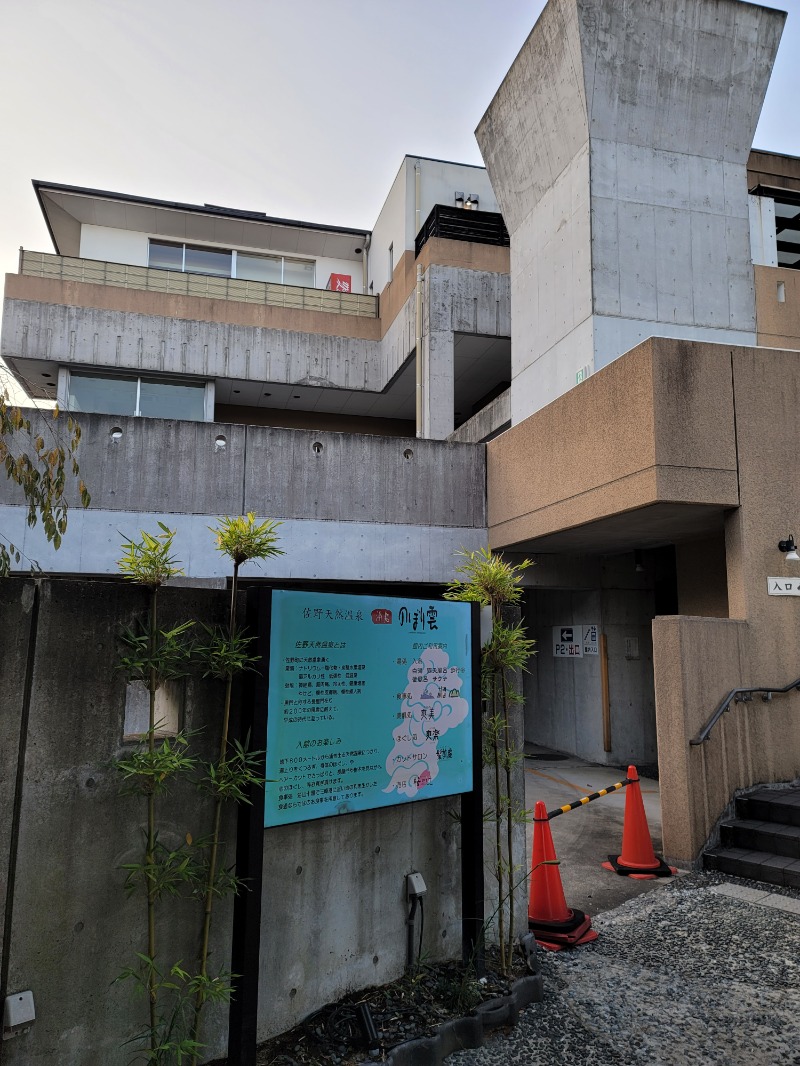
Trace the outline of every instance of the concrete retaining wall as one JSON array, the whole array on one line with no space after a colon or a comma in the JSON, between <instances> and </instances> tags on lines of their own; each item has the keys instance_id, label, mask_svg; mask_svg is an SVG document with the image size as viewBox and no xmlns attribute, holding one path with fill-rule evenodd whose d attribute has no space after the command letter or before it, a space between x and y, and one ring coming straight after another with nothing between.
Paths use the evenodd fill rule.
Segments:
<instances>
[{"instance_id":1,"label":"concrete retaining wall","mask_svg":"<svg viewBox=\"0 0 800 1066\"><path fill-rule=\"evenodd\" d=\"M31 1031L2 1045L7 1066L50 1066L54 1063L123 1066L132 1055L121 1043L143 1027L143 1001L134 1002L131 988L113 980L146 943L143 900L125 898L121 863L136 861L141 849L142 800L121 796L112 760L131 748L122 741L126 684L116 664L116 625L131 622L146 605L143 590L118 582L9 580L0 585L0 666L4 713L0 718L0 803L7 814L0 829L4 860L11 853L8 902L4 883L0 897L0 917L11 915L3 944L7 992L33 990L37 1017ZM459 828L449 814L459 801L443 799L265 831L260 994L258 1028L260 1039L283 1030L344 991L394 979L404 970L406 946L405 874L420 869L427 883L423 953L429 959L459 957L461 948ZM164 589L159 610L165 625L188 616L218 622L225 616L226 594L207 590ZM209 756L221 697L219 685L190 678L185 682L184 725L203 731L197 741ZM168 843L207 833L194 790L186 786L157 803L166 820L161 839ZM166 931L163 958L189 960L198 945L199 907L185 921L179 909L165 902L158 908ZM214 914L213 958L220 966L229 965L231 908L222 904ZM210 1014L204 1031L209 1057L225 1053L228 1010ZM223 833L232 842L235 826L229 817Z\"/></svg>"}]
</instances>

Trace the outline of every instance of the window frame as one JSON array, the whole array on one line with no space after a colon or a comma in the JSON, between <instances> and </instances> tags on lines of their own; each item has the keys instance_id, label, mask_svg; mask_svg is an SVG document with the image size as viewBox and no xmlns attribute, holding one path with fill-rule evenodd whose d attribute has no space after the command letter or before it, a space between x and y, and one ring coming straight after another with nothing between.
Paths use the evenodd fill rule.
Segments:
<instances>
[{"instance_id":1,"label":"window frame","mask_svg":"<svg viewBox=\"0 0 800 1066\"><path fill-rule=\"evenodd\" d=\"M214 422L215 388L215 381L178 375L163 375L143 373L101 373L104 368L90 369L81 368L74 370L70 368L59 368L58 402L65 409L74 412L71 402L72 392L72 378L84 378L107 381L116 380L136 383L135 410L130 414L122 414L100 411L86 411L77 413L103 414L112 417L116 414L120 417L153 418L163 416L141 414L141 392L142 382L159 384L178 387L195 387L203 390L203 411L202 422ZM197 421L197 419L175 416L178 421Z\"/></svg>"},{"instance_id":2,"label":"window frame","mask_svg":"<svg viewBox=\"0 0 800 1066\"><path fill-rule=\"evenodd\" d=\"M231 255L231 274L201 274L201 276L229 278L233 280L250 280L259 281L259 279L238 278L238 255L259 259L266 259L280 262L280 282L259 282L263 284L296 284L285 281L286 263L296 263L311 267L311 285L297 287L317 288L316 279L317 260L285 255L277 253L263 252L209 245L203 245L192 242L173 241L148 236L148 269L165 270L178 270L183 273L197 273L186 269L186 248L202 251L218 252ZM151 265L150 258L151 247L155 244L176 248L181 247L181 267L176 267Z\"/></svg>"}]
</instances>

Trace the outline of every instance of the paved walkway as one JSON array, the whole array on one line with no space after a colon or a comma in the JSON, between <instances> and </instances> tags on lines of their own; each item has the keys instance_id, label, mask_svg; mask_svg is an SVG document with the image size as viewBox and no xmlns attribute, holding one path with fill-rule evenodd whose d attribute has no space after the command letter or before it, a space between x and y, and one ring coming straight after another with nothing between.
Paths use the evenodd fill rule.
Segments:
<instances>
[{"instance_id":1,"label":"paved walkway","mask_svg":"<svg viewBox=\"0 0 800 1066\"><path fill-rule=\"evenodd\" d=\"M567 904L592 915L611 909L628 899L651 891L655 882L634 881L601 869L600 864L611 854L618 855L621 849L625 794L623 789L552 820L551 828ZM532 811L537 800L543 800L550 810L615 783L625 776L625 770L591 764L572 756L565 758L543 748L528 747L525 763L526 807ZM661 853L661 812L658 782L641 776L641 787L648 823L656 852ZM533 826L529 823L528 852L530 857Z\"/></svg>"}]
</instances>

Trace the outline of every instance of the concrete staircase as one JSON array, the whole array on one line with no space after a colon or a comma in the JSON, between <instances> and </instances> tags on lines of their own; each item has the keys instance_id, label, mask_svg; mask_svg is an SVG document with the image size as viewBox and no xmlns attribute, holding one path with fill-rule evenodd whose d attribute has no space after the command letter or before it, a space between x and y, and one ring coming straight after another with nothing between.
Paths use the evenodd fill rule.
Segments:
<instances>
[{"instance_id":1,"label":"concrete staircase","mask_svg":"<svg viewBox=\"0 0 800 1066\"><path fill-rule=\"evenodd\" d=\"M722 822L720 829L720 844L704 853L704 867L708 869L772 884L800 889L800 788L780 790L763 788L735 800L735 817Z\"/></svg>"}]
</instances>

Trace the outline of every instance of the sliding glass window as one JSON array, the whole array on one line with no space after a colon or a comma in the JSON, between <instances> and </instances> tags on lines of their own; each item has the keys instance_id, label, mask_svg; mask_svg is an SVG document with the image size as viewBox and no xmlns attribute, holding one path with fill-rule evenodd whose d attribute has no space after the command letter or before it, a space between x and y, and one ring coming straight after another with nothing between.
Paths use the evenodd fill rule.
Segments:
<instances>
[{"instance_id":1,"label":"sliding glass window","mask_svg":"<svg viewBox=\"0 0 800 1066\"><path fill-rule=\"evenodd\" d=\"M172 382L149 378L114 376L103 377L89 374L70 372L68 406L70 411L114 414L198 421L205 421L205 384L201 382Z\"/></svg>"},{"instance_id":2,"label":"sliding glass window","mask_svg":"<svg viewBox=\"0 0 800 1066\"><path fill-rule=\"evenodd\" d=\"M183 271L191 273L315 288L315 261L288 258L276 255L265 255L172 242L150 240L148 266L152 268Z\"/></svg>"}]
</instances>

